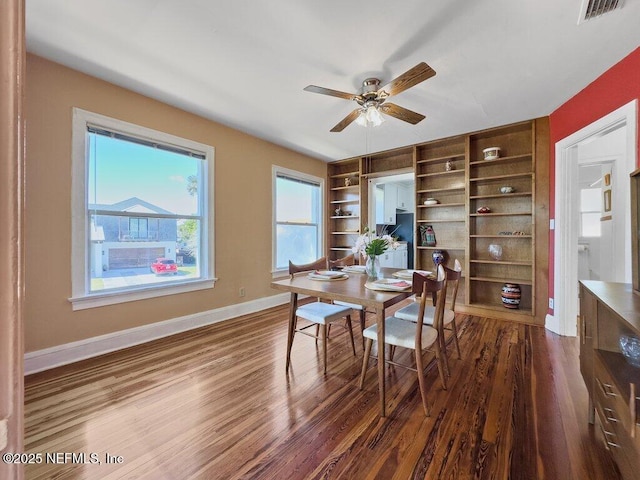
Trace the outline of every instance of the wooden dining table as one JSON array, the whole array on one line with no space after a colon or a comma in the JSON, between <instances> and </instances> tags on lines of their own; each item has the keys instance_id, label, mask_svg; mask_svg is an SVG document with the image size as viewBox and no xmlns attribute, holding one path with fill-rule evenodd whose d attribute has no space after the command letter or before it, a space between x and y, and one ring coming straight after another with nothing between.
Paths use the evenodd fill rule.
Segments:
<instances>
[{"instance_id":1,"label":"wooden dining table","mask_svg":"<svg viewBox=\"0 0 640 480\"><path fill-rule=\"evenodd\" d=\"M295 326L295 314L300 294L328 300L337 300L360 305L369 311L374 311L377 325L378 345L378 379L381 417L386 417L385 386L385 315L385 309L412 295L411 289L404 291L379 291L366 288L367 275L358 273L348 273L348 278L339 280L315 280L308 277L307 273L302 273L290 278L276 280L271 283L272 288L291 292L288 332L288 346L292 344ZM391 278L393 273L402 269L388 268L383 268L382 273L385 278Z\"/></svg>"}]
</instances>

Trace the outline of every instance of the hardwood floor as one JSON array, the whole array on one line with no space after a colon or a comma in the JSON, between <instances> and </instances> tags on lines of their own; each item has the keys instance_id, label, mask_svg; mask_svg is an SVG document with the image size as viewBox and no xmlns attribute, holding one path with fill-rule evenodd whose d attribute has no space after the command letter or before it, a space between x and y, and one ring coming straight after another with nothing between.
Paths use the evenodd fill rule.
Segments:
<instances>
[{"instance_id":1,"label":"hardwood floor","mask_svg":"<svg viewBox=\"0 0 640 480\"><path fill-rule=\"evenodd\" d=\"M293 344L291 373L285 376L287 306L202 328L26 378L25 441L28 452L95 453L102 464L46 463L26 466L26 479L284 479L329 478L352 479L614 479L619 478L592 426L587 423L587 393L579 373L577 339L559 337L540 328L476 317L460 316L461 360L451 355L449 389L442 390L433 361L429 367L431 417L424 417L415 372L389 367L387 386L387 418L380 419L375 364L372 360L363 392L357 386L362 357L361 347L354 358L345 329L332 329L328 350L328 374L322 375L321 352L312 339L297 335ZM122 457L122 463L105 463L106 454ZM396 360L410 361L410 354L397 349ZM356 345L360 345L359 329L355 327Z\"/></svg>"}]
</instances>

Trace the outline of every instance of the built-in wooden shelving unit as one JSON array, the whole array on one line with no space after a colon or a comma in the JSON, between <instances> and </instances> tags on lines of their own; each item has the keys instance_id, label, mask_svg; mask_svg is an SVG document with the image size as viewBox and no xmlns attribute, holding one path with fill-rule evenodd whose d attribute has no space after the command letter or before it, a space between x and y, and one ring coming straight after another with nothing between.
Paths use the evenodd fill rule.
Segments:
<instances>
[{"instance_id":1,"label":"built-in wooden shelving unit","mask_svg":"<svg viewBox=\"0 0 640 480\"><path fill-rule=\"evenodd\" d=\"M463 278L458 295L461 310L482 315L539 323L543 323L546 299L539 294L546 292L548 268L547 239L543 237L548 231L548 198L537 199L539 192L548 197L548 187L536 186L536 175L548 175L548 119L543 118L433 141L329 164L329 251L332 258L343 256L352 246L356 235L368 219L367 178L388 172L413 171L415 176L415 233L414 264L417 269L433 270L433 250L445 250L446 265L451 267L456 258L463 264ZM500 292L504 283L517 283L521 289L521 306L515 310L503 308ZM436 235L436 247L421 244L420 226L431 225ZM483 150L490 147L500 147L500 158L485 160ZM494 259L489 253L490 244L500 244L503 256ZM333 215L337 206L353 211L349 218ZM502 186L513 187L512 193L501 193ZM490 213L477 213L481 206L489 207ZM425 200L434 198L438 204L425 205ZM345 186L344 178L350 178L351 186Z\"/></svg>"}]
</instances>

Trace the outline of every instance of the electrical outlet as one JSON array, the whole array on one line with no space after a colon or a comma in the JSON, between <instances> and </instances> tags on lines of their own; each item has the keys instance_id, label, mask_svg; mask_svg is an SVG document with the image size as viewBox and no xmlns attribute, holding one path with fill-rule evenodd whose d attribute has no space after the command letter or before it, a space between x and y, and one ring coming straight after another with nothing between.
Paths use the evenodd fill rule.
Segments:
<instances>
[{"instance_id":1,"label":"electrical outlet","mask_svg":"<svg viewBox=\"0 0 640 480\"><path fill-rule=\"evenodd\" d=\"M554 300L553 298L549 298L549 309L554 309Z\"/></svg>"},{"instance_id":2,"label":"electrical outlet","mask_svg":"<svg viewBox=\"0 0 640 480\"><path fill-rule=\"evenodd\" d=\"M239 290L239 297L245 297L246 292L245 291L245 287L240 287Z\"/></svg>"}]
</instances>

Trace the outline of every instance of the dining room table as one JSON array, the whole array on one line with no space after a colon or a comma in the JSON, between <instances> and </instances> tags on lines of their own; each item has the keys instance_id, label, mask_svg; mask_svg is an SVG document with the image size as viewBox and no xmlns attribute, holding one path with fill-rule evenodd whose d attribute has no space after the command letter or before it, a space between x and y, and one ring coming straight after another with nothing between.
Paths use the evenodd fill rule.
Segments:
<instances>
[{"instance_id":1,"label":"dining room table","mask_svg":"<svg viewBox=\"0 0 640 480\"><path fill-rule=\"evenodd\" d=\"M341 301L363 306L366 310L375 312L375 320L377 325L378 359L377 365L380 407L381 416L386 417L385 384L385 310L412 295L411 287L401 291L381 290L375 290L371 288L371 281L366 287L365 285L369 280L365 273L348 272L345 278L320 280L307 273L301 273L271 282L271 288L291 292L287 342L289 348L294 339L296 313L299 295L305 295L331 301ZM382 277L397 280L392 274L403 269L391 268L381 268Z\"/></svg>"}]
</instances>

